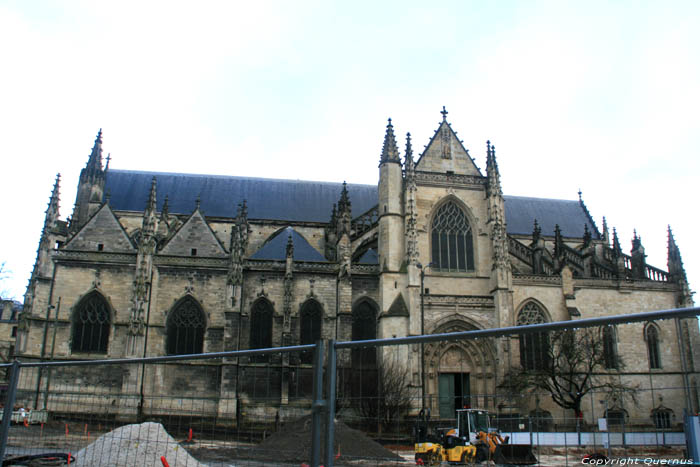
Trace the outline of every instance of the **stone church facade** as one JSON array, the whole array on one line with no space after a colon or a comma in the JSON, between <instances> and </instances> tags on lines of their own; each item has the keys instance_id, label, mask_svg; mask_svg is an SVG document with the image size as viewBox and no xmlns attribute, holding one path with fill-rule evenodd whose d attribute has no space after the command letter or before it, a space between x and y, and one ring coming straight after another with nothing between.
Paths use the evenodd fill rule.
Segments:
<instances>
[{"instance_id":1,"label":"stone church facade","mask_svg":"<svg viewBox=\"0 0 700 467\"><path fill-rule=\"evenodd\" d=\"M635 234L630 254L624 253L614 228L611 234L604 219L600 230L580 197L577 201L504 196L494 146L487 142L485 171L480 170L442 113L443 118L423 153L415 160L409 134L401 157L390 119L380 156L378 186L119 170L103 163L101 130L81 175L71 218L59 219L59 177L52 191L19 326L16 354L24 360L100 359L213 352L312 343L318 339L355 340L489 328L693 306L678 247L669 228L667 271L646 264L641 238ZM514 338L425 345L423 359L418 345L391 351L358 350L342 357L339 366L350 392L358 392L356 374L372 377L383 360L392 358L405 363L409 382L419 396L423 384L434 414L446 418L463 404L528 415L536 407L532 399L497 398L508 369L529 364L526 343ZM211 366L192 362L154 369L143 392L162 395L172 387L207 399L200 410L215 417L236 417L245 405L248 414L264 412L267 405L290 415L309 401L311 372L308 354L249 358ZM678 388L659 397L644 391L637 407L625 409L634 417L651 418L655 411L668 410L680 417L688 400L698 411L697 373L700 363L698 327L694 320L626 325L603 331L610 360L624 359L624 369L612 363L604 374L618 374L628 383ZM139 374L107 368L90 368L94 378L67 371L53 378L65 390L105 384L134 388ZM52 347L46 333L55 326L57 337ZM32 380L30 387L47 384Z\"/></svg>"}]
</instances>

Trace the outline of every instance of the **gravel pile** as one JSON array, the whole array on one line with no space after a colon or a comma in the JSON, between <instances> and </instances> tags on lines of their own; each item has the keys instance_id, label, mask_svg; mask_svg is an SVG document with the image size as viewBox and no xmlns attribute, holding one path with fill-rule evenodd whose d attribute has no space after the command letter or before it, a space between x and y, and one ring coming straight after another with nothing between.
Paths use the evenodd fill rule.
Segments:
<instances>
[{"instance_id":1,"label":"gravel pile","mask_svg":"<svg viewBox=\"0 0 700 467\"><path fill-rule=\"evenodd\" d=\"M149 422L147 423L126 425L105 434L83 449L74 454L76 461L70 464L77 467L90 466L113 467L130 467L134 466L155 467L162 467L161 456L165 456L170 467L204 467L193 457L173 438L166 431L161 424Z\"/></svg>"},{"instance_id":2,"label":"gravel pile","mask_svg":"<svg viewBox=\"0 0 700 467\"><path fill-rule=\"evenodd\" d=\"M280 430L269 437L257 446L253 451L255 459L274 460L278 462L309 462L311 451L311 415L285 423ZM351 428L341 421L335 420L335 454L340 453L339 461L346 461L359 458L364 459L401 460L401 457L388 450L359 431Z\"/></svg>"}]
</instances>

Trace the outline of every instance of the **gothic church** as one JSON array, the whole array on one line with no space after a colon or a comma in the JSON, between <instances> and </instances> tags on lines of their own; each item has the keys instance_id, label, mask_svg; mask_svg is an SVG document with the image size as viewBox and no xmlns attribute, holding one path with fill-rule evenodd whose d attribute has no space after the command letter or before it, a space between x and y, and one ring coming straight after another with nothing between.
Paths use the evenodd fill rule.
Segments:
<instances>
[{"instance_id":1,"label":"gothic church","mask_svg":"<svg viewBox=\"0 0 700 467\"><path fill-rule=\"evenodd\" d=\"M380 155L378 186L212 175L116 170L103 163L101 130L80 178L72 214L68 221L59 219L59 177L53 187L19 326L17 353L22 359L97 359L199 353L311 343L319 339L352 340L479 329L693 306L678 248L669 227L667 271L647 264L641 240L635 233L630 254L625 253L613 228L611 235L604 218L600 230L580 197L575 201L503 195L495 148L487 141L485 172L481 171L446 119L446 112L424 152L415 160L408 133L402 159L390 119ZM533 365L517 337L488 343L472 341L426 345L422 358L416 345L400 349L417 395L424 384L434 414L447 419L469 398L471 405L528 414L535 402L523 399L519 406L502 408L495 397L509 367ZM161 391L186 374L192 392L208 400L203 407L217 417L233 416L243 402L249 408L272 403L282 413L290 413L309 392L310 357L305 355L242 359L221 368L189 363L159 375L159 387L144 390ZM680 415L688 398L698 410L696 375L700 365L698 325L685 320L680 327L668 322L629 325L604 333L613 373L615 358L628 356L622 378L659 386L683 387L684 376L693 382L686 395L663 399L663 408ZM382 356L372 349L349 354L339 365L350 371L375 370ZM634 416L647 417L662 404L645 393ZM90 384L134 377L107 369ZM46 333L55 323L57 338L52 349ZM264 368L266 378L245 377ZM681 345L689 357L681 359ZM72 384L65 376L62 388Z\"/></svg>"}]
</instances>

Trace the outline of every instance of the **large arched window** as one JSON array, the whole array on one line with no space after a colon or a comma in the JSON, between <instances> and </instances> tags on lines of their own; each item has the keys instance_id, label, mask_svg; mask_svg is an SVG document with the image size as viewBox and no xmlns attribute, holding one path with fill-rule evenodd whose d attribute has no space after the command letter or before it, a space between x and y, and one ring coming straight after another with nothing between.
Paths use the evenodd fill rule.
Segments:
<instances>
[{"instance_id":1,"label":"large arched window","mask_svg":"<svg viewBox=\"0 0 700 467\"><path fill-rule=\"evenodd\" d=\"M76 308L73 318L73 328L71 346L71 351L76 352L107 353L111 321L108 304L102 295L96 292L93 292L81 300Z\"/></svg>"},{"instance_id":2,"label":"large arched window","mask_svg":"<svg viewBox=\"0 0 700 467\"><path fill-rule=\"evenodd\" d=\"M302 307L300 314L300 345L314 344L321 339L322 317L322 309L320 304L314 300L308 300ZM311 363L313 359L313 352L304 352L301 357L302 363Z\"/></svg>"},{"instance_id":3,"label":"large arched window","mask_svg":"<svg viewBox=\"0 0 700 467\"><path fill-rule=\"evenodd\" d=\"M661 368L659 341L659 328L654 324L648 324L645 330L645 338L648 351L649 367L652 369L657 369Z\"/></svg>"},{"instance_id":4,"label":"large arched window","mask_svg":"<svg viewBox=\"0 0 700 467\"><path fill-rule=\"evenodd\" d=\"M273 308L270 302L261 298L254 303L251 312L249 349L269 348L272 347L272 328ZM267 361L267 356L259 356L251 359L253 361Z\"/></svg>"},{"instance_id":5,"label":"large arched window","mask_svg":"<svg viewBox=\"0 0 700 467\"><path fill-rule=\"evenodd\" d=\"M524 370L543 370L547 368L551 360L550 353L550 342L548 333L545 332L524 334L519 336L521 364ZM535 302L529 300L521 309L518 315L517 325L526 325L544 323L548 321L545 313L539 305Z\"/></svg>"},{"instance_id":6,"label":"large arched window","mask_svg":"<svg viewBox=\"0 0 700 467\"><path fill-rule=\"evenodd\" d=\"M166 323L167 334L166 343L167 354L172 355L193 354L202 353L203 349L205 326L206 323L204 314L198 303L192 297L184 297L170 313Z\"/></svg>"},{"instance_id":7,"label":"large arched window","mask_svg":"<svg viewBox=\"0 0 700 467\"><path fill-rule=\"evenodd\" d=\"M465 214L454 201L448 201L438 209L433 219L431 229L432 253L432 263L434 268L446 271L474 271L474 260L472 230Z\"/></svg>"},{"instance_id":8,"label":"large arched window","mask_svg":"<svg viewBox=\"0 0 700 467\"><path fill-rule=\"evenodd\" d=\"M362 301L353 309L352 320L352 341L363 340L376 339L377 334L376 323L376 313L375 309L369 301ZM371 368L376 368L376 347L369 347L365 348L352 349L352 365L354 369Z\"/></svg>"},{"instance_id":9,"label":"large arched window","mask_svg":"<svg viewBox=\"0 0 700 467\"><path fill-rule=\"evenodd\" d=\"M617 369L619 364L617 353L617 341L616 330L614 326L609 325L602 328L603 349L603 353L605 368L610 369Z\"/></svg>"}]
</instances>

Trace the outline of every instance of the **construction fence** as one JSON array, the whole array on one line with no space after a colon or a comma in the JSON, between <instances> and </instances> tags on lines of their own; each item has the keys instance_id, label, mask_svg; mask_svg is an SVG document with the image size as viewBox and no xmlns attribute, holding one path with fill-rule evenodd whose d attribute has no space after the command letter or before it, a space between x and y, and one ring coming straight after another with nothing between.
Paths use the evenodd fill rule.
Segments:
<instances>
[{"instance_id":1,"label":"construction fence","mask_svg":"<svg viewBox=\"0 0 700 467\"><path fill-rule=\"evenodd\" d=\"M696 375L689 372L630 374L619 361L615 378L595 367L586 381L574 380L566 390L577 402L567 409L554 402L552 392L515 377L503 379L487 359L467 357L464 353L510 345L519 363L547 362L529 369L531 374L553 366L556 355L522 355L543 350L538 336L561 331L615 325L620 333L624 327L653 320L690 318L694 320L700 309L695 308L584 320L401 338L347 342L323 341L308 345L206 354L128 359L39 362L18 361L0 366L5 375L0 445L4 465L63 465L70 457L71 465L226 466L298 465L415 465L414 446L420 412L427 430L438 436L457 426L457 409L476 408L488 410L491 428L498 429L512 444L529 444L542 465L580 464L583 455L598 451L612 457L665 456L670 459L689 459L684 416L696 411L697 389L691 382Z\"/></svg>"}]
</instances>

